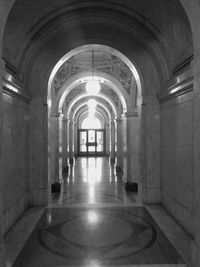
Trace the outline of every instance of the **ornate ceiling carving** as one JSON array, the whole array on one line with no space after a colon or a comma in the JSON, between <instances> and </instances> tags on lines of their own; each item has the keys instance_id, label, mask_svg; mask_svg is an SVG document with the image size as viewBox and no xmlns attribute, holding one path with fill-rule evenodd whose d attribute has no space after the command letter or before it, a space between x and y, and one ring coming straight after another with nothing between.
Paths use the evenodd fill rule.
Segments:
<instances>
[{"instance_id":1,"label":"ornate ceiling carving","mask_svg":"<svg viewBox=\"0 0 200 267\"><path fill-rule=\"evenodd\" d=\"M56 94L65 82L72 76L76 74L88 71L92 71L92 64L94 64L94 73L98 71L106 73L112 76L120 82L129 95L130 94L131 86L134 81L134 78L132 73L126 64L121 60L115 56L105 51L105 52L100 51L96 50L94 54L94 62L92 62L91 51L80 53L74 56L69 60L62 65L55 76L54 81L54 86Z\"/></svg>"}]
</instances>

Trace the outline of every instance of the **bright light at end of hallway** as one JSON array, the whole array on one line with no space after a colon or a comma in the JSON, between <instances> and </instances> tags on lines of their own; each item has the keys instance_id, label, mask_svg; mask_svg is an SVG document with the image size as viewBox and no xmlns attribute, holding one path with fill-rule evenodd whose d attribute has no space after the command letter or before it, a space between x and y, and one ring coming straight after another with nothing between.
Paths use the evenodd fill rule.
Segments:
<instances>
[{"instance_id":1,"label":"bright light at end of hallway","mask_svg":"<svg viewBox=\"0 0 200 267\"><path fill-rule=\"evenodd\" d=\"M95 109L97 105L97 101L94 99L89 99L87 104L90 110L91 109Z\"/></svg>"},{"instance_id":2,"label":"bright light at end of hallway","mask_svg":"<svg viewBox=\"0 0 200 267\"><path fill-rule=\"evenodd\" d=\"M94 224L98 223L98 219L99 221L97 213L94 211L89 211L87 216L88 220L88 221L90 224Z\"/></svg>"},{"instance_id":3,"label":"bright light at end of hallway","mask_svg":"<svg viewBox=\"0 0 200 267\"><path fill-rule=\"evenodd\" d=\"M100 89L100 83L98 81L94 80L91 80L87 82L86 86L86 90L88 94L97 95L99 93Z\"/></svg>"}]
</instances>

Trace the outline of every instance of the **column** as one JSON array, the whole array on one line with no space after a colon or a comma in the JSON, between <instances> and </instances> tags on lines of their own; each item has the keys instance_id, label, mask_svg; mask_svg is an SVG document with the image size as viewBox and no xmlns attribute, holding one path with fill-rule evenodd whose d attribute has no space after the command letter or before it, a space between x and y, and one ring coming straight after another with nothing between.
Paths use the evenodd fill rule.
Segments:
<instances>
[{"instance_id":1,"label":"column","mask_svg":"<svg viewBox=\"0 0 200 267\"><path fill-rule=\"evenodd\" d=\"M110 145L111 143L110 148L110 159L111 163L115 163L115 122L112 120L110 123Z\"/></svg>"},{"instance_id":2,"label":"column","mask_svg":"<svg viewBox=\"0 0 200 267\"><path fill-rule=\"evenodd\" d=\"M78 131L77 123L74 123L74 155L77 156L78 152L78 142L77 137L78 139L78 133L77 135Z\"/></svg>"},{"instance_id":3,"label":"column","mask_svg":"<svg viewBox=\"0 0 200 267\"><path fill-rule=\"evenodd\" d=\"M137 183L139 178L139 118L137 112L132 112L134 113L126 113L123 119L124 119L124 126L123 130L126 137L124 141L124 179L125 179L127 183Z\"/></svg>"},{"instance_id":4,"label":"column","mask_svg":"<svg viewBox=\"0 0 200 267\"><path fill-rule=\"evenodd\" d=\"M68 119L64 117L62 119L62 169L64 173L68 172L68 153L67 149L68 143Z\"/></svg>"},{"instance_id":5,"label":"column","mask_svg":"<svg viewBox=\"0 0 200 267\"><path fill-rule=\"evenodd\" d=\"M60 158L59 151L59 128L60 121L59 123L60 118L60 114L51 114L49 119L50 119L49 139L50 153L50 183L52 184L56 182L59 182L59 178L62 178L60 177L59 176L59 156Z\"/></svg>"},{"instance_id":6,"label":"column","mask_svg":"<svg viewBox=\"0 0 200 267\"><path fill-rule=\"evenodd\" d=\"M200 267L200 52L199 41L200 25L200 21L195 23L195 27L197 27L195 33L195 39L196 45L194 63L193 62L194 70L194 84L193 107L193 189L193 199L194 207L195 221L194 223L195 227L194 231L195 235L195 239L192 245L192 255L195 267Z\"/></svg>"},{"instance_id":7,"label":"column","mask_svg":"<svg viewBox=\"0 0 200 267\"><path fill-rule=\"evenodd\" d=\"M122 118L118 118L116 119L117 131L117 163L116 170L124 171L123 170L123 142L122 138L123 138L122 130L123 126L123 122Z\"/></svg>"},{"instance_id":8,"label":"column","mask_svg":"<svg viewBox=\"0 0 200 267\"><path fill-rule=\"evenodd\" d=\"M141 117L142 123L142 141L143 153L142 158L143 166L141 166L142 170L141 169L142 177L141 176L142 183L142 195L144 203L156 204L160 203L161 194L160 189L160 106L156 97L157 96L150 95L145 97L145 104L142 105Z\"/></svg>"},{"instance_id":9,"label":"column","mask_svg":"<svg viewBox=\"0 0 200 267\"><path fill-rule=\"evenodd\" d=\"M74 160L74 121L70 120L69 123L69 163L72 164L73 164Z\"/></svg>"},{"instance_id":10,"label":"column","mask_svg":"<svg viewBox=\"0 0 200 267\"><path fill-rule=\"evenodd\" d=\"M105 134L104 139L105 137L104 141L105 151L106 155L109 155L110 153L110 125L106 120L105 125Z\"/></svg>"},{"instance_id":11,"label":"column","mask_svg":"<svg viewBox=\"0 0 200 267\"><path fill-rule=\"evenodd\" d=\"M46 97L45 99L43 95L34 95L31 100L29 109L30 121L30 178L29 182L30 188L30 204L35 205L43 205L47 204L48 180L48 149L47 151L48 145L48 121Z\"/></svg>"},{"instance_id":12,"label":"column","mask_svg":"<svg viewBox=\"0 0 200 267\"><path fill-rule=\"evenodd\" d=\"M2 196L3 196L2 192L2 188L1 183L2 185L3 176L2 171L0 173L0 266L4 266L3 247L3 201ZM0 95L0 169L1 171L2 169L2 156L1 151L2 151L1 147L2 139L2 123L3 119L2 112L2 99L3 89L2 82L2 78L5 72L5 65L3 60L1 58L0 61L0 74L1 78Z\"/></svg>"}]
</instances>

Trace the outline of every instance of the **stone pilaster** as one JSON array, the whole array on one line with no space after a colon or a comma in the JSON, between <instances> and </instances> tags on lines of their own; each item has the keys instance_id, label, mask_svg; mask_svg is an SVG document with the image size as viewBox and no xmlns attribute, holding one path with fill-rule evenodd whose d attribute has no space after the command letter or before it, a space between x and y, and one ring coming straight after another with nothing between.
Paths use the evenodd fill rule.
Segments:
<instances>
[{"instance_id":1,"label":"stone pilaster","mask_svg":"<svg viewBox=\"0 0 200 267\"><path fill-rule=\"evenodd\" d=\"M2 195L3 195L1 190L2 188L1 184L2 184L3 177L2 168L2 152L1 141L0 143L0 266L4 266L4 260L5 260L3 256L3 219L3 206ZM0 74L1 80L0 93L0 140L2 140L2 124L3 120L2 107L2 96L3 92L2 79L5 72L5 65L3 60L1 58L0 60Z\"/></svg>"},{"instance_id":2,"label":"stone pilaster","mask_svg":"<svg viewBox=\"0 0 200 267\"><path fill-rule=\"evenodd\" d=\"M123 131L124 129L124 139L124 143L123 148L124 146L124 179L129 183L138 182L139 176L139 139L138 116L137 112L132 112L134 113L126 113L123 118L124 123Z\"/></svg>"},{"instance_id":3,"label":"stone pilaster","mask_svg":"<svg viewBox=\"0 0 200 267\"><path fill-rule=\"evenodd\" d=\"M50 180L51 184L59 181L59 178L61 178L59 174L59 160L60 156L59 147L61 145L59 141L60 141L59 134L60 115L61 114L51 114L49 119L50 121L49 143L50 147Z\"/></svg>"},{"instance_id":4,"label":"stone pilaster","mask_svg":"<svg viewBox=\"0 0 200 267\"><path fill-rule=\"evenodd\" d=\"M198 51L195 52L195 56L193 65L194 67L194 90L193 95L194 93L193 100L193 184L193 196L195 223L195 230L194 228L195 238L194 242L192 245L192 254L194 265L195 267L199 267L200 265L200 52L199 43L200 37L199 39L200 27L200 23L198 20L196 27L198 26L199 29L198 34L198 38L196 35L196 44L198 47Z\"/></svg>"},{"instance_id":5,"label":"stone pilaster","mask_svg":"<svg viewBox=\"0 0 200 267\"><path fill-rule=\"evenodd\" d=\"M68 119L64 117L62 119L62 166L64 171L68 166L68 153L67 149L68 143Z\"/></svg>"},{"instance_id":6,"label":"stone pilaster","mask_svg":"<svg viewBox=\"0 0 200 267\"><path fill-rule=\"evenodd\" d=\"M115 123L116 122L112 121L110 123L110 145L111 143L110 148L110 159L111 163L115 163Z\"/></svg>"},{"instance_id":7,"label":"stone pilaster","mask_svg":"<svg viewBox=\"0 0 200 267\"><path fill-rule=\"evenodd\" d=\"M48 116L47 115L47 103L42 95L37 95L32 97L30 104L29 112L30 118L30 176L29 180L30 190L30 203L34 205L43 205L47 204L48 180L48 155L47 151L48 143L48 133L47 124L48 126L47 120Z\"/></svg>"},{"instance_id":8,"label":"stone pilaster","mask_svg":"<svg viewBox=\"0 0 200 267\"><path fill-rule=\"evenodd\" d=\"M74 155L77 155L78 153L78 123L74 123Z\"/></svg>"},{"instance_id":9,"label":"stone pilaster","mask_svg":"<svg viewBox=\"0 0 200 267\"><path fill-rule=\"evenodd\" d=\"M117 131L117 164L116 168L119 170L123 170L123 122L122 118L118 118L116 119Z\"/></svg>"},{"instance_id":10,"label":"stone pilaster","mask_svg":"<svg viewBox=\"0 0 200 267\"><path fill-rule=\"evenodd\" d=\"M141 139L142 154L140 160L140 171L142 187L142 197L144 203L156 204L160 203L161 199L160 188L160 107L157 98L154 96L149 96L145 98L145 104L142 105L141 118L142 123L141 130Z\"/></svg>"},{"instance_id":11,"label":"stone pilaster","mask_svg":"<svg viewBox=\"0 0 200 267\"><path fill-rule=\"evenodd\" d=\"M104 139L105 145L105 151L106 155L110 155L110 141L111 137L110 134L110 125L106 120L105 127L105 141Z\"/></svg>"},{"instance_id":12,"label":"stone pilaster","mask_svg":"<svg viewBox=\"0 0 200 267\"><path fill-rule=\"evenodd\" d=\"M73 164L74 158L74 121L70 120L69 123L69 163L72 164Z\"/></svg>"}]
</instances>

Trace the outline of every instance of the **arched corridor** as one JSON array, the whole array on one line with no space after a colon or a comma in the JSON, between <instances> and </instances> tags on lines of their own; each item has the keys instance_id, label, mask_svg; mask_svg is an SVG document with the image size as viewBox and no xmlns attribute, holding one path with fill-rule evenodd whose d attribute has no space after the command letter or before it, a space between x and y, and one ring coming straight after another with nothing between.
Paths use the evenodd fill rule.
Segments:
<instances>
[{"instance_id":1,"label":"arched corridor","mask_svg":"<svg viewBox=\"0 0 200 267\"><path fill-rule=\"evenodd\" d=\"M198 0L128 0L123 2L119 0L79 0L75 1L71 0L1 0L0 5L0 50L1 54L0 67L1 82L0 113L0 266L38 266L37 258L41 254L41 266L127 266L139 264L178 264L189 267L200 267L200 261L200 89L200 49L199 45L200 27L200 5ZM97 217L101 218L96 234L88 230L87 221L91 209L99 214L92 213L91 217L97 224ZM28 264L26 253L33 250L37 252ZM52 239L47 235L53 231L57 239ZM55 251L54 243L60 248L63 252ZM70 232L73 221L75 230ZM154 248L160 246L160 253ZM67 244L59 238L67 239ZM80 234L81 228L85 234ZM82 241L78 242L78 235Z\"/></svg>"}]
</instances>

